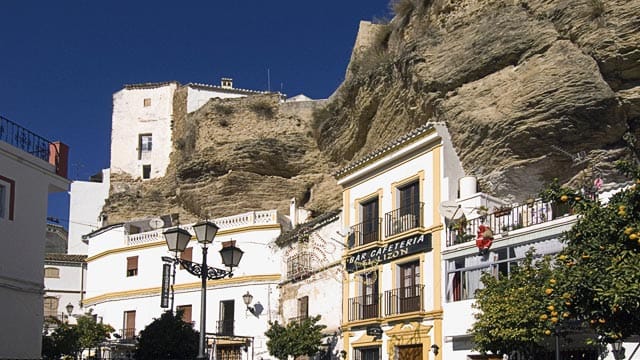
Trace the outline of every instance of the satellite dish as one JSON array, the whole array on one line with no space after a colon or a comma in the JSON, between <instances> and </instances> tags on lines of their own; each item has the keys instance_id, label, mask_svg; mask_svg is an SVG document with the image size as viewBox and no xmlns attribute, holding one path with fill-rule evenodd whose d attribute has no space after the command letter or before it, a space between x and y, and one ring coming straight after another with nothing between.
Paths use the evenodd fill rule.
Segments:
<instances>
[{"instance_id":1,"label":"satellite dish","mask_svg":"<svg viewBox=\"0 0 640 360\"><path fill-rule=\"evenodd\" d=\"M461 218L465 214L462 210L461 206L454 201L444 201L440 203L439 208L440 215L444 216L445 218L453 220Z\"/></svg>"},{"instance_id":2,"label":"satellite dish","mask_svg":"<svg viewBox=\"0 0 640 360\"><path fill-rule=\"evenodd\" d=\"M164 220L160 218L153 218L149 220L149 224L152 229L158 229L162 228L165 224Z\"/></svg>"}]
</instances>

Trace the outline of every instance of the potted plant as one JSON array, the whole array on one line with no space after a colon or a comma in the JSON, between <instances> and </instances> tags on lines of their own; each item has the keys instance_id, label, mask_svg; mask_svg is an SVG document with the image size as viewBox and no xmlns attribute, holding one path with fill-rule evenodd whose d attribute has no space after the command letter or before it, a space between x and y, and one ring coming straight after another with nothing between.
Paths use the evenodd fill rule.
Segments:
<instances>
[{"instance_id":1,"label":"potted plant","mask_svg":"<svg viewBox=\"0 0 640 360\"><path fill-rule=\"evenodd\" d=\"M497 217L508 215L511 213L512 207L510 206L505 205L498 207L494 207L494 209L493 214Z\"/></svg>"}]
</instances>

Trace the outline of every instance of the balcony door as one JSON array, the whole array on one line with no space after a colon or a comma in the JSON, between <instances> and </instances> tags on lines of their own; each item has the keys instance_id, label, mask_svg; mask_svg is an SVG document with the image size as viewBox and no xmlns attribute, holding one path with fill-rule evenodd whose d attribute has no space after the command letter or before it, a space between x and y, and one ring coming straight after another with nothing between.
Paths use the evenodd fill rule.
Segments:
<instances>
[{"instance_id":1,"label":"balcony door","mask_svg":"<svg viewBox=\"0 0 640 360\"><path fill-rule=\"evenodd\" d=\"M419 311L421 308L421 296L420 292L421 287L420 280L420 264L419 260L408 263L399 266L400 274L400 312L403 313L415 311Z\"/></svg>"},{"instance_id":2,"label":"balcony door","mask_svg":"<svg viewBox=\"0 0 640 360\"><path fill-rule=\"evenodd\" d=\"M218 332L222 335L233 335L234 331L234 300L225 300L220 302L220 312L219 316L220 320L218 326Z\"/></svg>"},{"instance_id":3,"label":"balcony door","mask_svg":"<svg viewBox=\"0 0 640 360\"><path fill-rule=\"evenodd\" d=\"M362 319L374 318L379 316L379 311L378 280L377 271L372 271L361 275L362 286L361 290L362 298Z\"/></svg>"},{"instance_id":4,"label":"balcony door","mask_svg":"<svg viewBox=\"0 0 640 360\"><path fill-rule=\"evenodd\" d=\"M399 207L400 223L403 231L418 227L418 221L420 217L420 202L419 183L416 181L398 188L399 202Z\"/></svg>"},{"instance_id":5,"label":"balcony door","mask_svg":"<svg viewBox=\"0 0 640 360\"><path fill-rule=\"evenodd\" d=\"M135 310L133 311L125 311L124 313L124 317L123 338L126 339L133 339L135 336L136 329L135 320L136 316L136 312Z\"/></svg>"},{"instance_id":6,"label":"balcony door","mask_svg":"<svg viewBox=\"0 0 640 360\"><path fill-rule=\"evenodd\" d=\"M374 199L361 204L362 218L362 244L366 244L368 243L377 241L379 238L379 203L377 198Z\"/></svg>"}]
</instances>

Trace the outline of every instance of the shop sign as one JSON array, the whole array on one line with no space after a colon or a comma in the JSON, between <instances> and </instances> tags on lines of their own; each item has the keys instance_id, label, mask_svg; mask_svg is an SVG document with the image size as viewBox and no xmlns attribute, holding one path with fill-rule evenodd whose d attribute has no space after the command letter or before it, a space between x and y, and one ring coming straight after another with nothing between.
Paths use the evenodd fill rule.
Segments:
<instances>
[{"instance_id":1,"label":"shop sign","mask_svg":"<svg viewBox=\"0 0 640 360\"><path fill-rule=\"evenodd\" d=\"M432 248L432 233L427 234L418 234L407 237L382 246L366 250L353 254L347 258L345 268L350 273L380 264L388 263L393 260L414 254L431 250Z\"/></svg>"}]
</instances>

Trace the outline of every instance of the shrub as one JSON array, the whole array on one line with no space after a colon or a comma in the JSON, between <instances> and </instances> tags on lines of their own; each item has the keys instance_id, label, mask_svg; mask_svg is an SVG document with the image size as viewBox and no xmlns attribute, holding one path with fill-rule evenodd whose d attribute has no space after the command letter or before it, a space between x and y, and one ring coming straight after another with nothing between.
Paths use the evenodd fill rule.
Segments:
<instances>
[{"instance_id":1,"label":"shrub","mask_svg":"<svg viewBox=\"0 0 640 360\"><path fill-rule=\"evenodd\" d=\"M249 109L258 115L265 118L272 118L275 114L274 108L273 108L272 104L266 101L258 101L254 102L249 105Z\"/></svg>"}]
</instances>

